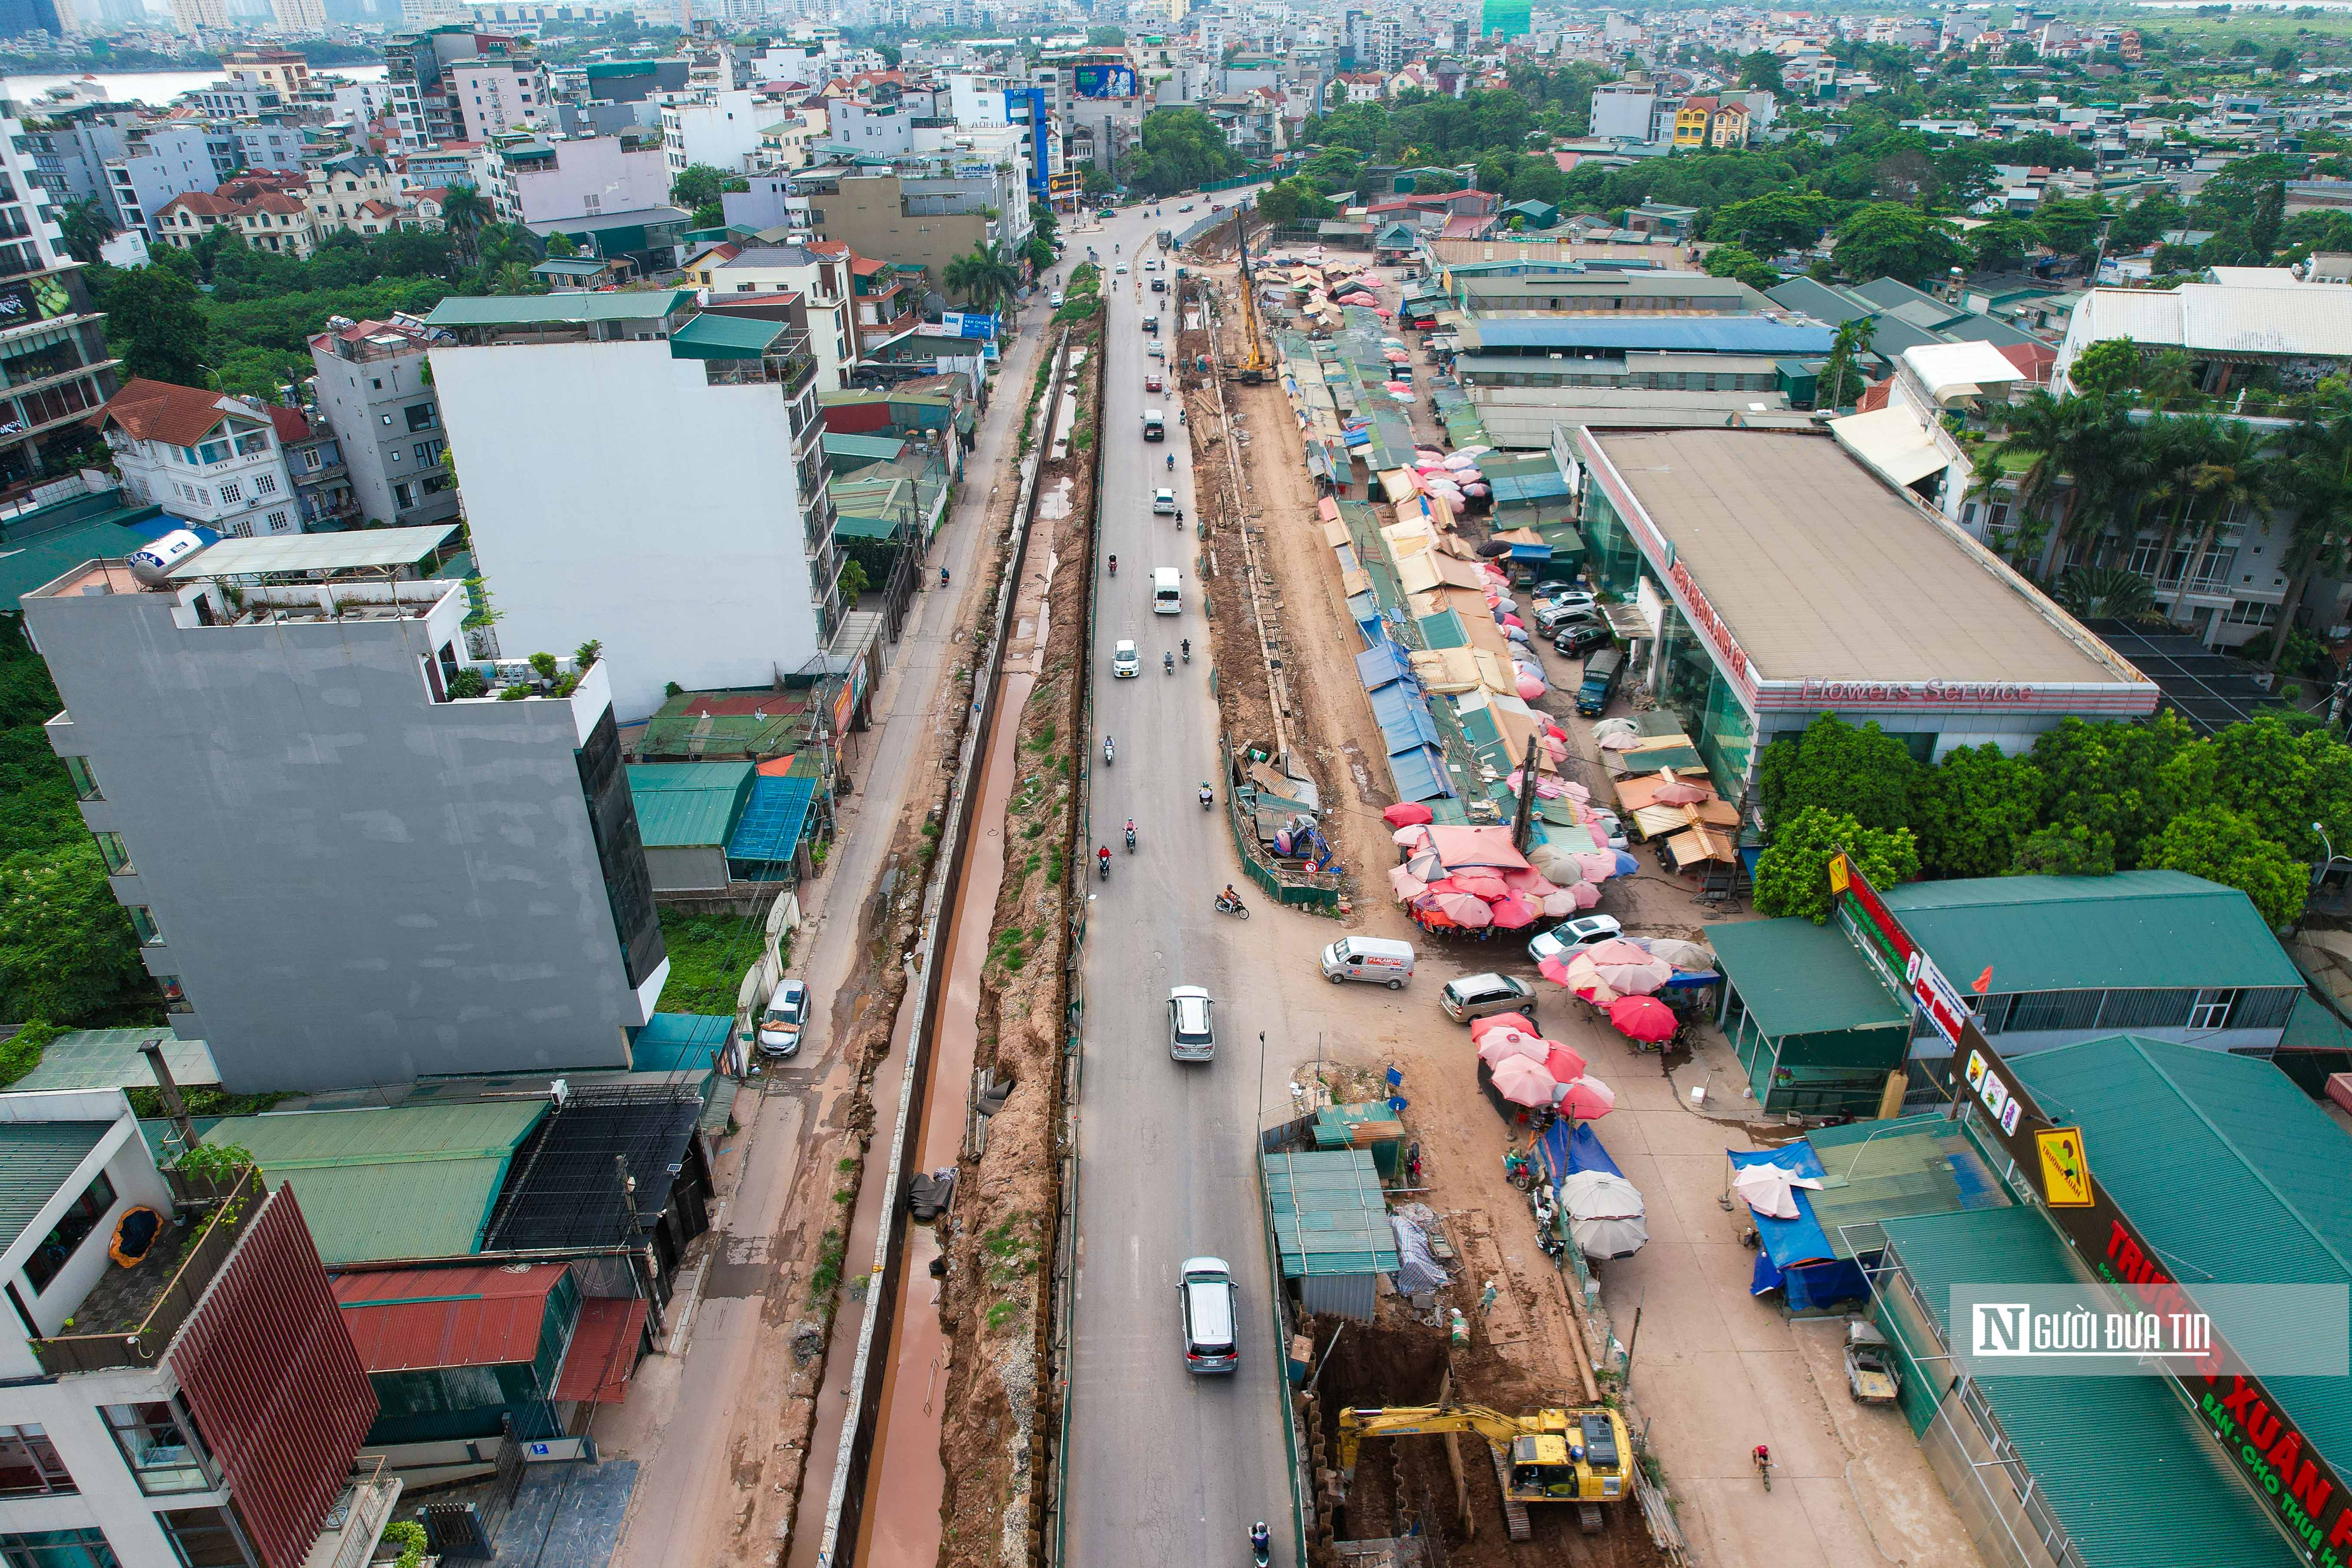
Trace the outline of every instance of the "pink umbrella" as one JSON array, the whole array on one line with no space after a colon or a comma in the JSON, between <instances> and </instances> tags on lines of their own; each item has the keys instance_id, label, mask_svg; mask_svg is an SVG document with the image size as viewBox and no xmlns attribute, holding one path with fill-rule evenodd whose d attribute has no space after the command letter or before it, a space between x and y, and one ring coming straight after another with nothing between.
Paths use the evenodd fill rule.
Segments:
<instances>
[{"instance_id":1,"label":"pink umbrella","mask_svg":"<svg viewBox=\"0 0 2352 1568\"><path fill-rule=\"evenodd\" d=\"M1502 624L1507 626L1517 627L1524 630L1524 624L1516 616L1506 614L1501 618Z\"/></svg>"},{"instance_id":2,"label":"pink umbrella","mask_svg":"<svg viewBox=\"0 0 2352 1568\"><path fill-rule=\"evenodd\" d=\"M1652 798L1654 805L1689 805L1713 798L1713 791L1678 780L1657 786L1653 792Z\"/></svg>"},{"instance_id":3,"label":"pink umbrella","mask_svg":"<svg viewBox=\"0 0 2352 1568\"><path fill-rule=\"evenodd\" d=\"M1627 996L1609 1005L1611 1022L1630 1038L1653 1043L1661 1043L1672 1037L1677 1026L1672 1009L1651 996Z\"/></svg>"},{"instance_id":4,"label":"pink umbrella","mask_svg":"<svg viewBox=\"0 0 2352 1568\"><path fill-rule=\"evenodd\" d=\"M1473 1021L1470 1026L1470 1034L1474 1042L1483 1040L1486 1036L1499 1029L1513 1029L1530 1035L1538 1033L1534 1022L1523 1014L1515 1011L1486 1016Z\"/></svg>"},{"instance_id":5,"label":"pink umbrella","mask_svg":"<svg viewBox=\"0 0 2352 1568\"><path fill-rule=\"evenodd\" d=\"M1453 892L1436 895L1435 900L1438 910L1457 923L1468 929L1478 929L1489 926L1493 920L1491 909L1485 900L1466 893Z\"/></svg>"},{"instance_id":6,"label":"pink umbrella","mask_svg":"<svg viewBox=\"0 0 2352 1568\"><path fill-rule=\"evenodd\" d=\"M1391 836L1397 847L1410 850L1414 848L1428 839L1424 822L1408 824L1396 827Z\"/></svg>"},{"instance_id":7,"label":"pink umbrella","mask_svg":"<svg viewBox=\"0 0 2352 1568\"><path fill-rule=\"evenodd\" d=\"M1596 818L1588 818L1583 823L1591 837L1596 850L1606 850L1611 848L1606 826Z\"/></svg>"},{"instance_id":8,"label":"pink umbrella","mask_svg":"<svg viewBox=\"0 0 2352 1568\"><path fill-rule=\"evenodd\" d=\"M1477 1046L1477 1055L1491 1067L1512 1056L1542 1063L1549 1058L1548 1043L1537 1035L1514 1030L1489 1033Z\"/></svg>"},{"instance_id":9,"label":"pink umbrella","mask_svg":"<svg viewBox=\"0 0 2352 1568\"><path fill-rule=\"evenodd\" d=\"M1582 1121L1597 1120L1612 1110L1615 1102L1613 1091L1602 1081L1587 1074L1563 1085L1563 1091L1554 1104L1560 1113Z\"/></svg>"},{"instance_id":10,"label":"pink umbrella","mask_svg":"<svg viewBox=\"0 0 2352 1568\"><path fill-rule=\"evenodd\" d=\"M1411 874L1408 868L1402 865L1390 868L1389 876L1392 888L1400 900L1408 902L1428 891L1427 884Z\"/></svg>"},{"instance_id":11,"label":"pink umbrella","mask_svg":"<svg viewBox=\"0 0 2352 1568\"><path fill-rule=\"evenodd\" d=\"M1510 890L1499 876L1489 870L1466 868L1453 874L1452 880L1457 889L1490 902L1505 898Z\"/></svg>"},{"instance_id":12,"label":"pink umbrella","mask_svg":"<svg viewBox=\"0 0 2352 1568\"><path fill-rule=\"evenodd\" d=\"M1597 907L1601 898L1601 889L1595 884L1588 881L1580 883L1570 889L1578 910L1590 910Z\"/></svg>"},{"instance_id":13,"label":"pink umbrella","mask_svg":"<svg viewBox=\"0 0 2352 1568\"><path fill-rule=\"evenodd\" d=\"M1619 994L1609 986L1587 953L1578 953L1567 962L1563 983L1572 993L1588 1001L1603 1005L1617 999Z\"/></svg>"},{"instance_id":14,"label":"pink umbrella","mask_svg":"<svg viewBox=\"0 0 2352 1568\"><path fill-rule=\"evenodd\" d=\"M1583 1077L1587 1070L1587 1063L1580 1054L1570 1047L1553 1041L1545 1041L1548 1050L1544 1059L1545 1068L1556 1079L1564 1084Z\"/></svg>"},{"instance_id":15,"label":"pink umbrella","mask_svg":"<svg viewBox=\"0 0 2352 1568\"><path fill-rule=\"evenodd\" d=\"M1517 695L1524 700L1533 701L1539 699L1545 694L1547 688L1542 680L1533 677L1521 675L1517 681Z\"/></svg>"},{"instance_id":16,"label":"pink umbrella","mask_svg":"<svg viewBox=\"0 0 2352 1568\"><path fill-rule=\"evenodd\" d=\"M1424 804L1417 802L1402 802L1383 809L1382 816L1393 828L1426 825L1432 821L1433 815L1431 808Z\"/></svg>"},{"instance_id":17,"label":"pink umbrella","mask_svg":"<svg viewBox=\"0 0 2352 1568\"><path fill-rule=\"evenodd\" d=\"M1545 1107L1552 1103L1558 1082L1538 1063L1527 1058L1513 1056L1492 1067L1492 1081L1496 1091L1507 1100L1528 1107Z\"/></svg>"},{"instance_id":18,"label":"pink umbrella","mask_svg":"<svg viewBox=\"0 0 2352 1568\"><path fill-rule=\"evenodd\" d=\"M1495 927L1503 930L1517 930L1534 924L1542 918L1539 906L1529 902L1518 894L1513 893L1490 904Z\"/></svg>"},{"instance_id":19,"label":"pink umbrella","mask_svg":"<svg viewBox=\"0 0 2352 1568\"><path fill-rule=\"evenodd\" d=\"M1653 956L1648 949L1631 940L1618 937L1597 943L1586 950L1597 963L1637 963L1648 961Z\"/></svg>"},{"instance_id":20,"label":"pink umbrella","mask_svg":"<svg viewBox=\"0 0 2352 1568\"><path fill-rule=\"evenodd\" d=\"M1602 980L1613 990L1624 994L1649 995L1664 986L1673 976L1673 967L1664 960L1646 956L1639 963L1612 963L1595 960L1593 965Z\"/></svg>"},{"instance_id":21,"label":"pink umbrella","mask_svg":"<svg viewBox=\"0 0 2352 1568\"><path fill-rule=\"evenodd\" d=\"M1434 881L1445 876L1443 864L1433 849L1422 849L1409 856L1403 865L1411 874L1425 882Z\"/></svg>"},{"instance_id":22,"label":"pink umbrella","mask_svg":"<svg viewBox=\"0 0 2352 1568\"><path fill-rule=\"evenodd\" d=\"M1555 776L1538 773L1535 790L1539 798L1549 799L1560 798L1569 792L1571 786ZM1515 768L1507 777L1506 783L1508 789L1516 794L1522 786L1523 770Z\"/></svg>"},{"instance_id":23,"label":"pink umbrella","mask_svg":"<svg viewBox=\"0 0 2352 1568\"><path fill-rule=\"evenodd\" d=\"M1575 855L1588 882L1596 882L1605 880L1617 872L1617 862L1613 852L1602 850L1580 852Z\"/></svg>"},{"instance_id":24,"label":"pink umbrella","mask_svg":"<svg viewBox=\"0 0 2352 1568\"><path fill-rule=\"evenodd\" d=\"M1568 746L1565 741L1554 736L1547 735L1542 738L1542 742L1547 757L1556 766L1564 760L1568 752Z\"/></svg>"},{"instance_id":25,"label":"pink umbrella","mask_svg":"<svg viewBox=\"0 0 2352 1568\"><path fill-rule=\"evenodd\" d=\"M1531 867L1508 869L1502 874L1502 879L1513 892L1531 900L1539 900L1559 889L1556 886Z\"/></svg>"},{"instance_id":26,"label":"pink umbrella","mask_svg":"<svg viewBox=\"0 0 2352 1568\"><path fill-rule=\"evenodd\" d=\"M1559 889L1542 898L1542 907L1546 917L1555 919L1564 919L1575 913L1580 907L1576 897L1579 888Z\"/></svg>"}]
</instances>

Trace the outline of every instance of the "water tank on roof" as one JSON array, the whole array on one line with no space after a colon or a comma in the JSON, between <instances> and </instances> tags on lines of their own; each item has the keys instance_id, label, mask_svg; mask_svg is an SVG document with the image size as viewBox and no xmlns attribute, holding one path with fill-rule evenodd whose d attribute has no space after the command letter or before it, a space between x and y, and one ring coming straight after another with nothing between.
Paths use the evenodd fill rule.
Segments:
<instances>
[{"instance_id":1,"label":"water tank on roof","mask_svg":"<svg viewBox=\"0 0 2352 1568\"><path fill-rule=\"evenodd\" d=\"M206 542L193 531L181 529L163 535L125 557L125 563L138 581L150 587L162 587L167 584L170 573L178 565L207 548Z\"/></svg>"}]
</instances>

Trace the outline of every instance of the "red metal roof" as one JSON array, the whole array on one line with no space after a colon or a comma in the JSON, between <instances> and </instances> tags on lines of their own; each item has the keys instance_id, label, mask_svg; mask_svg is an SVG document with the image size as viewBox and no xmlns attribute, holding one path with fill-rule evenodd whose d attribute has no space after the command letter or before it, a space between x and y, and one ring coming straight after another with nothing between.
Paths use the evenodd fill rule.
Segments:
<instances>
[{"instance_id":1,"label":"red metal roof","mask_svg":"<svg viewBox=\"0 0 2352 1568\"><path fill-rule=\"evenodd\" d=\"M229 1258L169 1352L168 1363L228 1483L237 1514L265 1568L298 1568L310 1552L378 1409L376 1396L337 1317L335 1302L289 1181L267 1194Z\"/></svg>"},{"instance_id":2,"label":"red metal roof","mask_svg":"<svg viewBox=\"0 0 2352 1568\"><path fill-rule=\"evenodd\" d=\"M636 1363L648 1305L643 1299L590 1298L583 1302L583 1312L558 1377L552 1398L557 1401L621 1402L625 1396L625 1386Z\"/></svg>"},{"instance_id":3,"label":"red metal roof","mask_svg":"<svg viewBox=\"0 0 2352 1568\"><path fill-rule=\"evenodd\" d=\"M569 1267L555 1263L526 1266L485 1266L344 1273L331 1281L341 1318L363 1366L370 1373L531 1362L537 1356L548 1294Z\"/></svg>"}]
</instances>

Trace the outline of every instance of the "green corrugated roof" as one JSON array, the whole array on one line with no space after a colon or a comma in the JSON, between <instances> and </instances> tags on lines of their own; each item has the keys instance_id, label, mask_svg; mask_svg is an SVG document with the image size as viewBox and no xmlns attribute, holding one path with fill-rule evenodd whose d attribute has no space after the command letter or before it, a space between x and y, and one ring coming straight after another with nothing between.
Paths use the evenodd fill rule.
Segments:
<instances>
[{"instance_id":1,"label":"green corrugated roof","mask_svg":"<svg viewBox=\"0 0 2352 1568\"><path fill-rule=\"evenodd\" d=\"M1910 1009L1888 991L1873 968L1837 925L1815 926L1809 919L1792 918L1707 925L1705 935L1717 952L1720 967L1763 1033L1773 1037L1861 1028L1907 1027Z\"/></svg>"},{"instance_id":2,"label":"green corrugated roof","mask_svg":"<svg viewBox=\"0 0 2352 1568\"><path fill-rule=\"evenodd\" d=\"M2042 990L2302 986L2302 977L2243 892L2174 870L2135 870L2105 877L2011 877L1914 882L1882 890L1884 902L1948 976L1974 978L1990 963L1993 994Z\"/></svg>"},{"instance_id":3,"label":"green corrugated roof","mask_svg":"<svg viewBox=\"0 0 2352 1568\"><path fill-rule=\"evenodd\" d=\"M671 335L669 341L672 358L706 360L756 359L766 353L789 328L787 322L705 312L693 318Z\"/></svg>"},{"instance_id":4,"label":"green corrugated roof","mask_svg":"<svg viewBox=\"0 0 2352 1568\"><path fill-rule=\"evenodd\" d=\"M1284 1278L1393 1272L1399 1264L1378 1173L1369 1150L1262 1155L1270 1229L1275 1236Z\"/></svg>"},{"instance_id":5,"label":"green corrugated roof","mask_svg":"<svg viewBox=\"0 0 2352 1568\"><path fill-rule=\"evenodd\" d=\"M646 847L722 847L730 836L751 790L757 765L748 762L634 764L627 767L628 780L643 842Z\"/></svg>"},{"instance_id":6,"label":"green corrugated roof","mask_svg":"<svg viewBox=\"0 0 2352 1568\"><path fill-rule=\"evenodd\" d=\"M876 436L829 432L821 437L822 447L827 457L851 457L887 460L898 458L906 446L905 439L895 436Z\"/></svg>"},{"instance_id":7,"label":"green corrugated roof","mask_svg":"<svg viewBox=\"0 0 2352 1568\"><path fill-rule=\"evenodd\" d=\"M692 289L613 292L564 292L538 296L450 296L443 300L425 319L427 325L437 327L583 323L659 318L690 307L695 300Z\"/></svg>"},{"instance_id":8,"label":"green corrugated roof","mask_svg":"<svg viewBox=\"0 0 2352 1568\"><path fill-rule=\"evenodd\" d=\"M1825 1172L1824 1187L1809 1194L1814 1213L1836 1257L1848 1258L1877 1249L1876 1226L1889 1218L2011 1206L2012 1200L1961 1126L1939 1110L1885 1121L1870 1121L1815 1130L1806 1135Z\"/></svg>"},{"instance_id":9,"label":"green corrugated roof","mask_svg":"<svg viewBox=\"0 0 2352 1568\"><path fill-rule=\"evenodd\" d=\"M2281 1049L2327 1050L2352 1050L2352 1031L2325 1003L2307 992L2297 999L2281 1040Z\"/></svg>"},{"instance_id":10,"label":"green corrugated roof","mask_svg":"<svg viewBox=\"0 0 2352 1568\"><path fill-rule=\"evenodd\" d=\"M168 1071L178 1085L185 1087L217 1086L220 1079L205 1041L178 1040L166 1026L137 1028L68 1031L48 1042L34 1069L9 1087L15 1092L73 1089L152 1087L155 1079L141 1047L151 1042L161 1043Z\"/></svg>"},{"instance_id":11,"label":"green corrugated roof","mask_svg":"<svg viewBox=\"0 0 2352 1568\"><path fill-rule=\"evenodd\" d=\"M373 1110L278 1113L225 1119L203 1135L206 1144L240 1144L253 1153L270 1189L292 1180L324 1263L468 1256L476 1251L515 1151L547 1110L546 1100L466 1103Z\"/></svg>"},{"instance_id":12,"label":"green corrugated roof","mask_svg":"<svg viewBox=\"0 0 2352 1568\"><path fill-rule=\"evenodd\" d=\"M113 1124L110 1121L0 1123L0 1249L15 1244L45 1206L74 1174L76 1169Z\"/></svg>"},{"instance_id":13,"label":"green corrugated roof","mask_svg":"<svg viewBox=\"0 0 2352 1568\"><path fill-rule=\"evenodd\" d=\"M2156 1376L1983 1376L1975 1381L2089 1568L2142 1568L2159 1563L2214 1563L2237 1568L2297 1568L2299 1563L2178 1396ZM2038 1209L2021 1207L1886 1220L1885 1229L1949 1343L1950 1287L1963 1282L2066 1283L2077 1280L2067 1247ZM1921 1371L1942 1387L1951 1379L1944 1363L1930 1363Z\"/></svg>"},{"instance_id":14,"label":"green corrugated roof","mask_svg":"<svg viewBox=\"0 0 2352 1568\"><path fill-rule=\"evenodd\" d=\"M2194 1295L2198 1281L2352 1285L2352 1140L2281 1071L2266 1060L2136 1037L2117 1036L2013 1058L2011 1067L2048 1115L2083 1127L2090 1167ZM2336 1464L2352 1464L2352 1380L2307 1378L2266 1379L2276 1398Z\"/></svg>"}]
</instances>

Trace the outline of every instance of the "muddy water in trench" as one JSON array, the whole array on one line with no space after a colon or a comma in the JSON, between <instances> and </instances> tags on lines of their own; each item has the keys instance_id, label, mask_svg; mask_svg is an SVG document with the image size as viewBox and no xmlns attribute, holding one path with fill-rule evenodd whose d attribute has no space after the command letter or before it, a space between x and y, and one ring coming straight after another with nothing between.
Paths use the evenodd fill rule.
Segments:
<instances>
[{"instance_id":1,"label":"muddy water in trench","mask_svg":"<svg viewBox=\"0 0 2352 1568\"><path fill-rule=\"evenodd\" d=\"M1000 680L988 751L978 784L978 820L961 888L941 947L950 966L929 1053L923 1119L910 1174L956 1164L965 1131L968 1092L976 1056L981 980L1004 865L1004 818L1007 800L1021 780L1016 756L1020 715L1042 661L1046 637L1045 594L1023 595L1015 643ZM940 1452L942 1409L948 1381L948 1346L937 1314L940 1283L929 1273L940 1248L930 1226L912 1226L896 1311L856 1560L868 1568L929 1568L940 1554L944 1473Z\"/></svg>"}]
</instances>

